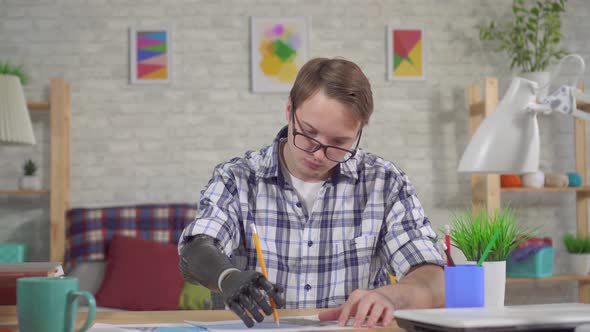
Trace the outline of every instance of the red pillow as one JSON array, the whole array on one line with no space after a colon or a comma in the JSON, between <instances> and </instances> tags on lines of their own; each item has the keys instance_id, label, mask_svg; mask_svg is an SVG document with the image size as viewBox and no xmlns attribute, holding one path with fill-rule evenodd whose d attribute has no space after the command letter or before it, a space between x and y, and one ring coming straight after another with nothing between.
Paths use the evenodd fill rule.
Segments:
<instances>
[{"instance_id":1,"label":"red pillow","mask_svg":"<svg viewBox=\"0 0 590 332\"><path fill-rule=\"evenodd\" d=\"M105 276L95 297L98 306L135 310L178 310L180 293L183 285L183 280L178 267L179 259L176 245L159 243L138 238L128 237L116 234L110 242Z\"/></svg>"}]
</instances>

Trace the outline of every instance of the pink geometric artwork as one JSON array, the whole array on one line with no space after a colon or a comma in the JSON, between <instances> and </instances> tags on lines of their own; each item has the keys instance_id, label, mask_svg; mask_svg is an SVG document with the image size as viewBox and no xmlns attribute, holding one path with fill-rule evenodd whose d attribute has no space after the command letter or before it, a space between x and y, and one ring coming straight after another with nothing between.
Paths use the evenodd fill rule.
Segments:
<instances>
[{"instance_id":1,"label":"pink geometric artwork","mask_svg":"<svg viewBox=\"0 0 590 332\"><path fill-rule=\"evenodd\" d=\"M141 30L130 28L130 82L147 84L154 83L167 83L171 82L171 68L172 62L171 33L169 29L143 29Z\"/></svg>"}]
</instances>

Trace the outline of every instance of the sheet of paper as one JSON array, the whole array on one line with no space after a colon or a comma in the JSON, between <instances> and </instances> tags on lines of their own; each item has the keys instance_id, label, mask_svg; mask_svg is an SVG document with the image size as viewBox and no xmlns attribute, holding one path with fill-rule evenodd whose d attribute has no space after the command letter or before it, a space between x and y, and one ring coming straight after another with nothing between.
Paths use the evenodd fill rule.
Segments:
<instances>
[{"instance_id":1,"label":"sheet of paper","mask_svg":"<svg viewBox=\"0 0 590 332\"><path fill-rule=\"evenodd\" d=\"M202 328L188 324L178 323L180 324L120 324L116 325L96 323L87 332L143 332L147 331L152 332L198 332L207 331L207 328Z\"/></svg>"},{"instance_id":2,"label":"sheet of paper","mask_svg":"<svg viewBox=\"0 0 590 332\"><path fill-rule=\"evenodd\" d=\"M319 321L317 314L312 316L293 316L280 318L280 327L277 327L272 317L265 317L265 320L261 323L256 323L253 328L249 328L240 320L221 321L211 322L186 321L187 323L207 330L211 332L227 332L239 330L242 330L250 332L265 332L270 330L275 331L291 332L308 331L324 331L337 330L354 329L350 326L344 327L338 325L336 321Z\"/></svg>"}]
</instances>

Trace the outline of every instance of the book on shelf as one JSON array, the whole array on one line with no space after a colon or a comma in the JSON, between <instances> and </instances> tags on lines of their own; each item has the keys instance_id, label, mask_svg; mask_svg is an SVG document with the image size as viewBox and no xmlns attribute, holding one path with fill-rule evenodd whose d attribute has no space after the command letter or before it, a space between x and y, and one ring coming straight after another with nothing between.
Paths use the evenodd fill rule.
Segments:
<instances>
[{"instance_id":1,"label":"book on shelf","mask_svg":"<svg viewBox=\"0 0 590 332\"><path fill-rule=\"evenodd\" d=\"M16 305L16 289L17 279L24 277L44 276L55 277L64 275L61 262L25 262L23 263L0 263L0 305Z\"/></svg>"}]
</instances>

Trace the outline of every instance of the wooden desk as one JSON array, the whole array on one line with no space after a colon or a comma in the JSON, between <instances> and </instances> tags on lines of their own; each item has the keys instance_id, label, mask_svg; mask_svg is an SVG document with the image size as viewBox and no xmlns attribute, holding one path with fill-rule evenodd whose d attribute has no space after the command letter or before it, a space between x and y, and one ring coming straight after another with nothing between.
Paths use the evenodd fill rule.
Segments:
<instances>
[{"instance_id":1,"label":"wooden desk","mask_svg":"<svg viewBox=\"0 0 590 332\"><path fill-rule=\"evenodd\" d=\"M203 310L199 311L101 311L96 313L95 323L124 324L170 323L181 323L185 320L204 321L233 320L238 319L232 312L221 310ZM15 306L0 306L0 328L8 328L12 331L17 331L17 314ZM315 309L288 309L279 311L280 317L290 316L313 315L320 311ZM380 331L385 331L400 332L405 330L398 327L394 322L387 328L379 328ZM87 313L80 312L78 315L78 322L82 323ZM359 329L357 330L346 330L349 331L369 331L373 329Z\"/></svg>"}]
</instances>

